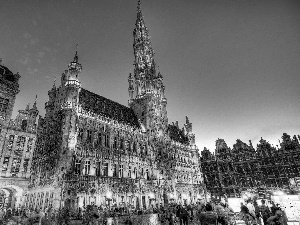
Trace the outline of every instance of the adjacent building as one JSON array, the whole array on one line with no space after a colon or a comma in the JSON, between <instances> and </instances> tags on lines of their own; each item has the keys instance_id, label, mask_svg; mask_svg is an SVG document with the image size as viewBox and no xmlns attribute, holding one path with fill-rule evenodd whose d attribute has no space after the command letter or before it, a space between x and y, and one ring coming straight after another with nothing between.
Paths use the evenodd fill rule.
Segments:
<instances>
[{"instance_id":1,"label":"adjacent building","mask_svg":"<svg viewBox=\"0 0 300 225\"><path fill-rule=\"evenodd\" d=\"M0 63L0 206L4 206L13 208L21 205L22 201L22 197L26 191L29 183L31 161L36 139L36 120L38 112L35 102L31 108L27 105L26 109L20 111L15 119L11 119L16 97L19 92L19 81L20 75L12 73L8 68Z\"/></svg>"},{"instance_id":2,"label":"adjacent building","mask_svg":"<svg viewBox=\"0 0 300 225\"><path fill-rule=\"evenodd\" d=\"M184 125L181 129L177 122L169 124L167 113L167 101L162 75L157 69L147 27L146 28L139 1L135 28L133 34L134 39L133 44L135 61L133 74L129 74L129 101L127 107L83 88L80 81L80 74L82 70L77 53L61 77L61 82L58 87L54 86L48 92L49 99L45 105L46 115L39 118L37 133L37 140L33 158L29 191L26 196L26 206L41 209L49 207L57 208L65 206L75 209L91 204L107 207L115 205L120 206L130 206L136 208L148 208L157 203L162 204L174 201L182 204L195 202L204 197L204 189L202 175L200 169L200 157L195 141L195 136L192 130L192 124L187 117Z\"/></svg>"},{"instance_id":3,"label":"adjacent building","mask_svg":"<svg viewBox=\"0 0 300 225\"><path fill-rule=\"evenodd\" d=\"M255 150L250 140L249 145L239 140L233 145L233 149L229 148L223 139L217 139L215 153L211 153L208 149L204 149L201 153L201 165L205 183L207 188L211 193L213 197L217 198L221 196L234 197L240 197L244 191L250 190L259 194L261 198L268 197L264 195L273 190L285 190L288 192L294 192L297 185L295 182L300 173L300 151L299 136L294 136L292 139L288 134L284 133L279 146L274 147L265 140L261 139ZM298 185L300 187L300 182Z\"/></svg>"}]
</instances>

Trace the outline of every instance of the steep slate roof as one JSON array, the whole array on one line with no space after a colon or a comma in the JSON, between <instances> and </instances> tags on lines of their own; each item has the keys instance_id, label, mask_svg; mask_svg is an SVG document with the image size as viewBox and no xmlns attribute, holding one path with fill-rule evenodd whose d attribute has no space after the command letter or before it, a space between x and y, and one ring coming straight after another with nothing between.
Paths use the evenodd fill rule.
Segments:
<instances>
[{"instance_id":1,"label":"steep slate roof","mask_svg":"<svg viewBox=\"0 0 300 225\"><path fill-rule=\"evenodd\" d=\"M188 144L189 142L188 138L184 133L184 131L180 129L175 125L170 125L169 123L168 128L168 132L171 139L180 143L184 144Z\"/></svg>"},{"instance_id":2,"label":"steep slate roof","mask_svg":"<svg viewBox=\"0 0 300 225\"><path fill-rule=\"evenodd\" d=\"M12 72L6 67L2 65L0 65L0 75L2 75L4 79L8 80L9 81L14 81L14 77Z\"/></svg>"},{"instance_id":3,"label":"steep slate roof","mask_svg":"<svg viewBox=\"0 0 300 225\"><path fill-rule=\"evenodd\" d=\"M82 88L79 95L79 104L81 104L82 108L86 110L88 110L95 113L99 115L103 115L109 118L117 121L123 123L130 125L136 128L140 127L138 120L132 109L128 107L122 105L118 103L101 96Z\"/></svg>"}]
</instances>

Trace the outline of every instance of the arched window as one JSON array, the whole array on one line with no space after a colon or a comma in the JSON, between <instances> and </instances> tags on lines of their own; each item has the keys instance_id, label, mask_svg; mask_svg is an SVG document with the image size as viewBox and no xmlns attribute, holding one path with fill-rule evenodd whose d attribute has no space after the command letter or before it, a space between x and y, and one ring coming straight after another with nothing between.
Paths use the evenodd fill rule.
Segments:
<instances>
[{"instance_id":1,"label":"arched window","mask_svg":"<svg viewBox=\"0 0 300 225\"><path fill-rule=\"evenodd\" d=\"M133 152L136 152L137 150L136 142L134 140L133 145Z\"/></svg>"},{"instance_id":2,"label":"arched window","mask_svg":"<svg viewBox=\"0 0 300 225\"><path fill-rule=\"evenodd\" d=\"M22 131L26 131L27 125L27 120L22 120L21 127Z\"/></svg>"},{"instance_id":3,"label":"arched window","mask_svg":"<svg viewBox=\"0 0 300 225\"><path fill-rule=\"evenodd\" d=\"M116 149L117 147L117 137L115 135L114 139L113 148Z\"/></svg>"},{"instance_id":4,"label":"arched window","mask_svg":"<svg viewBox=\"0 0 300 225\"><path fill-rule=\"evenodd\" d=\"M132 142L128 141L128 150L130 153L131 149L131 143Z\"/></svg>"},{"instance_id":5,"label":"arched window","mask_svg":"<svg viewBox=\"0 0 300 225\"><path fill-rule=\"evenodd\" d=\"M82 140L83 136L83 128L79 128L78 133L78 139L81 140Z\"/></svg>"},{"instance_id":6,"label":"arched window","mask_svg":"<svg viewBox=\"0 0 300 225\"><path fill-rule=\"evenodd\" d=\"M74 170L75 174L80 174L81 160L80 159L76 159L75 161Z\"/></svg>"},{"instance_id":7,"label":"arched window","mask_svg":"<svg viewBox=\"0 0 300 225\"><path fill-rule=\"evenodd\" d=\"M131 178L131 166L129 166L128 169L128 177Z\"/></svg>"},{"instance_id":8,"label":"arched window","mask_svg":"<svg viewBox=\"0 0 300 225\"><path fill-rule=\"evenodd\" d=\"M109 147L110 143L109 145L109 134L105 134L105 147Z\"/></svg>"},{"instance_id":9,"label":"arched window","mask_svg":"<svg viewBox=\"0 0 300 225\"><path fill-rule=\"evenodd\" d=\"M99 146L102 146L102 133L98 133L98 142L97 142Z\"/></svg>"},{"instance_id":10,"label":"arched window","mask_svg":"<svg viewBox=\"0 0 300 225\"><path fill-rule=\"evenodd\" d=\"M124 140L122 139L120 139L120 149L124 149Z\"/></svg>"}]
</instances>

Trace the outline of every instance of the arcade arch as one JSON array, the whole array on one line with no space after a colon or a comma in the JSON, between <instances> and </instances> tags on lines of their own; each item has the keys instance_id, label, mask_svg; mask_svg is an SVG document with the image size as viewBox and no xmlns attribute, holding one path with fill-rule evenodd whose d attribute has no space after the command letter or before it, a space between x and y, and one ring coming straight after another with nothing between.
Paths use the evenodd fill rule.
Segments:
<instances>
[{"instance_id":1,"label":"arcade arch","mask_svg":"<svg viewBox=\"0 0 300 225\"><path fill-rule=\"evenodd\" d=\"M0 206L3 207L12 208L16 208L21 207L22 203L22 198L24 191L23 189L17 186L13 185L7 185L5 186L0 188Z\"/></svg>"}]
</instances>

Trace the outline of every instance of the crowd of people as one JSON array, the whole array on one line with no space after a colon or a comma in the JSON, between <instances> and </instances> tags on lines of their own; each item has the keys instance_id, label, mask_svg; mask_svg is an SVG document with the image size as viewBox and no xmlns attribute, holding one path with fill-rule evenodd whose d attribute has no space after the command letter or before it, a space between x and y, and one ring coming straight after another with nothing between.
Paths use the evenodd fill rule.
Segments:
<instances>
[{"instance_id":1,"label":"crowd of people","mask_svg":"<svg viewBox=\"0 0 300 225\"><path fill-rule=\"evenodd\" d=\"M271 202L271 207L270 207L266 204L265 200L261 200L261 205L259 206L256 200L247 200L245 206L242 202L241 205L241 216L247 225L249 224L258 225L287 225L288 220L284 210L278 204L273 203L275 202Z\"/></svg>"},{"instance_id":2,"label":"crowd of people","mask_svg":"<svg viewBox=\"0 0 300 225\"><path fill-rule=\"evenodd\" d=\"M287 218L284 211L279 206L272 202L270 208L263 199L260 205L254 200L249 200L244 203L241 203L240 212L236 213L227 203L217 202L200 203L195 204L183 205L173 203L165 205L156 205L148 209L130 209L125 207L105 208L98 207L95 205L89 205L83 208L79 208L76 212L70 211L67 207L63 207L59 210L54 210L50 208L42 211L26 209L8 210L4 209L0 209L0 220L4 221L13 215L19 218L15 224L29 224L40 223L45 225L58 224L70 224L70 219L76 219L87 225L95 224L97 225L104 224L126 224L130 225L139 223L138 221L139 215L152 214L157 214L157 223L164 225L223 225L235 225L237 220L243 220L246 225L287 225ZM108 223L108 218L111 218L110 222Z\"/></svg>"}]
</instances>

